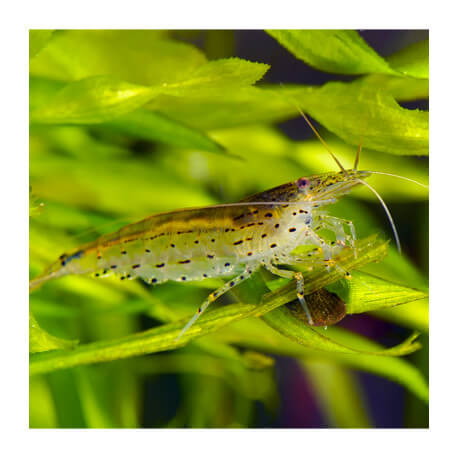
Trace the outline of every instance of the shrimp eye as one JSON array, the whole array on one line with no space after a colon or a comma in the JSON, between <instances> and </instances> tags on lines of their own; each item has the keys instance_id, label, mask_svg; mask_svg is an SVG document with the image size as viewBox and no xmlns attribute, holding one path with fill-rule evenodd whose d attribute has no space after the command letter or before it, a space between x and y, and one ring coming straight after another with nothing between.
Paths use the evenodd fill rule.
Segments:
<instances>
[{"instance_id":1,"label":"shrimp eye","mask_svg":"<svg viewBox=\"0 0 458 458\"><path fill-rule=\"evenodd\" d=\"M299 189L303 189L308 188L310 184L310 180L306 178L299 178L297 181L297 185Z\"/></svg>"}]
</instances>

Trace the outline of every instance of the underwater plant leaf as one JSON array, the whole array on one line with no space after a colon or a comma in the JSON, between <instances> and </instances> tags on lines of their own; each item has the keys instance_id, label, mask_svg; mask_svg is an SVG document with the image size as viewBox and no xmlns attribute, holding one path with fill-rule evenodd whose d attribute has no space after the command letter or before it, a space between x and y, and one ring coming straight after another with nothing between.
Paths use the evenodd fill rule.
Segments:
<instances>
[{"instance_id":1,"label":"underwater plant leaf","mask_svg":"<svg viewBox=\"0 0 458 458\"><path fill-rule=\"evenodd\" d=\"M112 410L113 403L111 398L114 385L107 386L105 382L105 377L95 367L80 367L74 370L74 378L81 404L82 413L84 417L87 427L92 428L113 428L117 426Z\"/></svg>"},{"instance_id":2,"label":"underwater plant leaf","mask_svg":"<svg viewBox=\"0 0 458 458\"><path fill-rule=\"evenodd\" d=\"M376 265L368 265L364 266L363 271L365 273L377 276L389 282L400 283L410 288L421 291L426 292L428 291L428 283L427 279L409 259L403 254L398 252L394 246L390 246L387 255L384 259L383 263Z\"/></svg>"},{"instance_id":3,"label":"underwater plant leaf","mask_svg":"<svg viewBox=\"0 0 458 458\"><path fill-rule=\"evenodd\" d=\"M335 292L345 301L347 308L347 313L352 314L363 313L380 309L397 306L423 299L428 297L428 293L401 285L370 274L354 271L350 279L341 282L330 290Z\"/></svg>"},{"instance_id":4,"label":"underwater plant leaf","mask_svg":"<svg viewBox=\"0 0 458 458\"><path fill-rule=\"evenodd\" d=\"M418 330L425 333L428 333L429 327L429 303L428 299L421 299L416 301L398 306L393 308L381 309L371 312L370 313L378 318L409 328Z\"/></svg>"},{"instance_id":5,"label":"underwater plant leaf","mask_svg":"<svg viewBox=\"0 0 458 458\"><path fill-rule=\"evenodd\" d=\"M29 59L34 58L48 43L51 39L54 32L53 30L29 30Z\"/></svg>"},{"instance_id":6,"label":"underwater plant leaf","mask_svg":"<svg viewBox=\"0 0 458 458\"><path fill-rule=\"evenodd\" d=\"M325 335L327 332L320 329L305 325L303 321L298 319L287 307L280 307L262 316L262 319L271 327L286 337L300 344L316 350L343 353L368 354L382 356L401 356L412 353L420 348L420 344L414 340L418 337L418 334L414 334L399 345L388 349L378 350L372 350L355 348L339 342Z\"/></svg>"},{"instance_id":7,"label":"underwater plant leaf","mask_svg":"<svg viewBox=\"0 0 458 458\"><path fill-rule=\"evenodd\" d=\"M248 86L233 90L215 91L208 93L201 92L197 104L196 97L184 96L176 97L161 95L148 104L147 108L153 111L158 111L200 129L206 130L231 127L241 125L284 120L298 115L297 109L279 97L272 96L273 94L256 86Z\"/></svg>"},{"instance_id":8,"label":"underwater plant leaf","mask_svg":"<svg viewBox=\"0 0 458 458\"><path fill-rule=\"evenodd\" d=\"M390 75L376 74L373 74L362 77L359 81L363 83L375 88L381 92L389 94L398 102L406 102L430 98L429 97L429 80L420 78L409 78Z\"/></svg>"},{"instance_id":9,"label":"underwater plant leaf","mask_svg":"<svg viewBox=\"0 0 458 458\"><path fill-rule=\"evenodd\" d=\"M301 365L308 380L311 384L317 397L317 401L325 414L329 423L332 427L347 428L367 428L372 426L363 402L363 394L362 389L355 374L340 365L324 360L302 360Z\"/></svg>"},{"instance_id":10,"label":"underwater plant leaf","mask_svg":"<svg viewBox=\"0 0 458 458\"><path fill-rule=\"evenodd\" d=\"M428 398L428 385L422 373L409 361L399 357L389 356L380 356L362 353L326 352L315 350L300 344L282 335L274 330L262 320L256 320L248 318L221 329L216 334L203 338L269 353L303 359L307 361L332 361L345 366L372 373L389 379L404 386L421 399L427 402ZM351 332L337 326L333 326L323 331L327 337L348 347L363 349L368 352L376 352L384 349L379 344L364 337Z\"/></svg>"},{"instance_id":11,"label":"underwater plant leaf","mask_svg":"<svg viewBox=\"0 0 458 458\"><path fill-rule=\"evenodd\" d=\"M94 210L114 212L133 222L156 212L176 209L183 206L183 196L186 196L186 206L201 206L210 205L215 202L204 188L194 186L186 179L179 180L173 170L166 170L155 167L155 163L135 160L126 161L121 158L108 161L95 156L77 159L55 156L32 162L30 172L32 177L38 177L33 180L34 188L42 199ZM60 189L59 193L55 194L55 189ZM135 208L131 205L135 201Z\"/></svg>"},{"instance_id":12,"label":"underwater plant leaf","mask_svg":"<svg viewBox=\"0 0 458 458\"><path fill-rule=\"evenodd\" d=\"M361 80L351 83L330 82L313 91L307 90L301 94L298 90L296 100L299 105L329 130L337 135L348 143L357 146L362 141L365 147L379 151L393 154L425 156L429 154L429 113L422 111L402 108L391 95L381 92Z\"/></svg>"},{"instance_id":13,"label":"underwater plant leaf","mask_svg":"<svg viewBox=\"0 0 458 458\"><path fill-rule=\"evenodd\" d=\"M114 129L118 132L145 140L156 141L162 142L174 146L189 148L193 148L218 153L224 152L224 148L203 132L167 117L157 112L152 112L144 110L137 110L128 114L112 120L103 125Z\"/></svg>"},{"instance_id":14,"label":"underwater plant leaf","mask_svg":"<svg viewBox=\"0 0 458 458\"><path fill-rule=\"evenodd\" d=\"M36 77L29 77L29 112L33 112L33 111L46 103L53 97L57 94L58 91L65 87L66 83L64 82L52 80L44 78Z\"/></svg>"},{"instance_id":15,"label":"underwater plant leaf","mask_svg":"<svg viewBox=\"0 0 458 458\"><path fill-rule=\"evenodd\" d=\"M392 95L379 89L377 81L363 78L352 83L330 82L320 87L306 86L272 87L264 88L246 87L234 93L210 94L202 95L197 104L194 97L173 97L161 95L147 105L149 109L162 112L175 119L181 120L194 127L206 130L266 122L279 122L299 115L296 105L300 107L329 130L351 145L358 146L361 140L365 148L392 154L421 156L429 154L429 117L428 112L407 109L400 106Z\"/></svg>"},{"instance_id":16,"label":"underwater plant leaf","mask_svg":"<svg viewBox=\"0 0 458 458\"><path fill-rule=\"evenodd\" d=\"M42 103L30 113L31 123L62 124L87 124L107 122L136 110L161 93L178 97L186 96L192 98L214 93L218 94L222 91L230 91L254 84L258 80L262 77L269 67L265 64L251 62L241 59L231 58L214 61L202 66L195 71L189 73L178 82L170 82L154 86L143 86L126 82L110 76L95 76L82 79L68 84L56 93L52 94L52 85L48 84L49 97L48 101L42 97L37 103L37 97L32 95L32 106L36 106L38 102ZM138 123L143 124L142 134L145 135L146 114L141 120L137 119ZM127 129L132 129L132 119L127 123ZM167 126L164 120L162 128L166 127L170 132L170 122ZM33 92L38 78L34 78L34 83L31 87ZM117 120L116 127L122 124L122 120ZM37 90L43 92L43 85ZM153 114L149 119L154 118Z\"/></svg>"},{"instance_id":17,"label":"underwater plant leaf","mask_svg":"<svg viewBox=\"0 0 458 458\"><path fill-rule=\"evenodd\" d=\"M213 140L204 132L189 126L185 123L174 120L158 112L154 112L140 109L101 123L100 128L108 128L111 132L121 134L148 141L160 142L174 146L197 149L214 152L221 152L225 149ZM52 102L52 99L63 86L60 82L35 77L30 79L29 86L29 108L33 111ZM92 143L91 150L96 146L94 140L90 136L87 143ZM61 124L62 120L56 119L55 122ZM84 149L78 150L79 154L83 154ZM82 130L81 135L89 136ZM84 128L86 124L82 123L80 129Z\"/></svg>"},{"instance_id":18,"label":"underwater plant leaf","mask_svg":"<svg viewBox=\"0 0 458 458\"><path fill-rule=\"evenodd\" d=\"M238 58L227 58L209 62L201 66L189 74L182 80L175 83L164 85L164 93L175 96L189 96L196 97L213 93L218 94L223 90L229 90L252 85L263 77L270 67L269 65L256 62L252 62Z\"/></svg>"},{"instance_id":19,"label":"underwater plant leaf","mask_svg":"<svg viewBox=\"0 0 458 458\"><path fill-rule=\"evenodd\" d=\"M42 377L38 376L29 378L29 428L58 428L58 421L52 393L45 376Z\"/></svg>"},{"instance_id":20,"label":"underwater plant leaf","mask_svg":"<svg viewBox=\"0 0 458 458\"><path fill-rule=\"evenodd\" d=\"M296 57L315 68L331 73L350 74L368 74L403 75L415 78L429 79L429 40L424 40L408 46L385 59L375 52L355 30L268 30L267 32Z\"/></svg>"},{"instance_id":21,"label":"underwater plant leaf","mask_svg":"<svg viewBox=\"0 0 458 458\"><path fill-rule=\"evenodd\" d=\"M34 217L39 215L42 213L44 206L43 202L39 202L39 201L38 197L33 194L31 189L29 189L29 217Z\"/></svg>"},{"instance_id":22,"label":"underwater plant leaf","mask_svg":"<svg viewBox=\"0 0 458 458\"><path fill-rule=\"evenodd\" d=\"M31 311L29 313L29 352L32 353L45 352L49 350L66 349L74 348L77 344L77 342L58 338L50 334L41 328Z\"/></svg>"},{"instance_id":23,"label":"underwater plant leaf","mask_svg":"<svg viewBox=\"0 0 458 458\"><path fill-rule=\"evenodd\" d=\"M407 76L428 79L429 77L429 40L425 40L412 44L387 58L388 63L399 72Z\"/></svg>"},{"instance_id":24,"label":"underwater plant leaf","mask_svg":"<svg viewBox=\"0 0 458 458\"><path fill-rule=\"evenodd\" d=\"M52 41L30 64L30 75L69 82L95 76L107 75L133 84L146 85L153 85L176 81L207 61L206 57L199 49L192 45L164 38L161 30L132 30L127 32L122 30L67 30L56 33Z\"/></svg>"},{"instance_id":25,"label":"underwater plant leaf","mask_svg":"<svg viewBox=\"0 0 458 458\"><path fill-rule=\"evenodd\" d=\"M257 307L253 305L228 306L222 309L210 312L203 316L198 325L192 327L189 332L178 341L176 339L185 324L185 320L157 327L151 330L108 341L100 341L79 346L75 351L54 352L42 358L31 357L30 366L31 375L48 372L62 368L73 367L98 362L109 361L162 351L181 347L194 337L204 335L215 330L229 322L251 315Z\"/></svg>"},{"instance_id":26,"label":"underwater plant leaf","mask_svg":"<svg viewBox=\"0 0 458 458\"><path fill-rule=\"evenodd\" d=\"M356 31L352 30L267 30L267 32L296 57L315 68L331 73L348 74L381 73L392 74L396 73L385 60L374 51Z\"/></svg>"},{"instance_id":27,"label":"underwater plant leaf","mask_svg":"<svg viewBox=\"0 0 458 458\"><path fill-rule=\"evenodd\" d=\"M45 104L31 112L30 116L31 122L50 124L67 124L72 123L76 124L101 123L126 114L142 106L156 94L152 88L127 83L107 76L97 76L80 80L69 84L62 89Z\"/></svg>"}]
</instances>

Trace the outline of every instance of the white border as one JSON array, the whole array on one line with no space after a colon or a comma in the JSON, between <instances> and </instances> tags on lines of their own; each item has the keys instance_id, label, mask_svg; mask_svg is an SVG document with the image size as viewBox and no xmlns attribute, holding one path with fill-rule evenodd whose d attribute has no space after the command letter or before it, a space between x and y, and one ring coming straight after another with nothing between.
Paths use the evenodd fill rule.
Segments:
<instances>
[{"instance_id":1,"label":"white border","mask_svg":"<svg viewBox=\"0 0 458 458\"><path fill-rule=\"evenodd\" d=\"M437 450L453 450L456 396L456 366L455 337L457 301L453 286L456 281L456 216L457 148L453 138L446 137L455 131L456 90L455 25L446 22L455 16L452 9L445 10L446 3L409 2L405 1L361 2L262 2L235 1L227 2L194 1L140 2L98 2L85 0L76 2L41 1L8 3L3 9L2 46L2 127L2 215L2 306L3 318L1 328L2 356L2 443L9 456L28 452L36 456L81 456L101 453L108 456L158 455L172 457L181 455L218 456L286 455L363 456L378 457L429 454ZM128 431L87 431L81 432L27 430L28 408L27 404L28 382L26 324L28 302L26 285L28 258L26 242L28 222L26 208L28 196L27 68L28 64L27 28L56 28L234 28L240 29L275 28L431 28L431 71L432 75L431 120L431 282L432 290L431 313L432 330L431 373L431 432L414 430L383 431L313 430L175 431L158 430Z\"/></svg>"}]
</instances>

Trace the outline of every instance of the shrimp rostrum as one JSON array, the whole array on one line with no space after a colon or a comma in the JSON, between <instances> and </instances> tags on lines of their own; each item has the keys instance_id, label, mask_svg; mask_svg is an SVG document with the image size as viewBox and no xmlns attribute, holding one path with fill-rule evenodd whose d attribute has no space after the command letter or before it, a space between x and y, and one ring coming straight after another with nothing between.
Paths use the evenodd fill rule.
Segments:
<instances>
[{"instance_id":1,"label":"shrimp rostrum","mask_svg":"<svg viewBox=\"0 0 458 458\"><path fill-rule=\"evenodd\" d=\"M210 294L181 332L180 336L192 325L212 302L229 290L247 279L262 266L277 276L296 280L297 286L297 296L312 326L313 322L304 297L302 273L282 268L305 261L292 253L297 246L307 245L315 247L315 255L307 260L312 265L331 266L333 257L345 248L354 249L355 233L352 222L329 216L323 208L352 190L372 173L367 171L347 170L343 169L339 172L329 173L304 177L249 197L237 203L179 210L155 215L133 224L128 225L113 233L105 235L62 256L40 275L30 282L30 289L34 289L47 280L71 274L93 274L98 277L116 274L123 280L130 280L138 277L150 284L159 284L168 281L184 282L219 277L231 277L229 281ZM334 240L326 240L318 234L322 227L335 234Z\"/></svg>"}]
</instances>

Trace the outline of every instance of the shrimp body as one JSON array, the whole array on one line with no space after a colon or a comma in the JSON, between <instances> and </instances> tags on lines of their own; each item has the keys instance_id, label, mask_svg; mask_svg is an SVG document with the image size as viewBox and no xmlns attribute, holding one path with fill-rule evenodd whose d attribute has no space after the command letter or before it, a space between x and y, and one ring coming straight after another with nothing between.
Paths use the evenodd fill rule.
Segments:
<instances>
[{"instance_id":1,"label":"shrimp body","mask_svg":"<svg viewBox=\"0 0 458 458\"><path fill-rule=\"evenodd\" d=\"M182 210L154 215L139 222L128 225L113 233L102 236L93 242L82 246L69 254L64 254L40 276L30 282L30 287L34 288L45 281L65 275L94 273L98 277L113 274L119 275L122 280L140 278L151 284L159 284L171 280L180 282L238 275L218 290L212 293L183 331L190 326L210 303L226 291L247 278L262 265L279 276L296 279L298 283L298 296L308 313L303 297L300 273L279 269L275 264L296 264L299 260L290 253L297 247L303 245L316 245L322 255L321 264L346 245L350 245L355 236L351 225L352 235L346 233L344 226L349 223L326 215L321 208L348 192L371 173L362 171L349 170L348 171L303 177L267 191L251 196L236 204ZM336 241L328 242L318 236L317 230L323 226L336 234Z\"/></svg>"}]
</instances>

